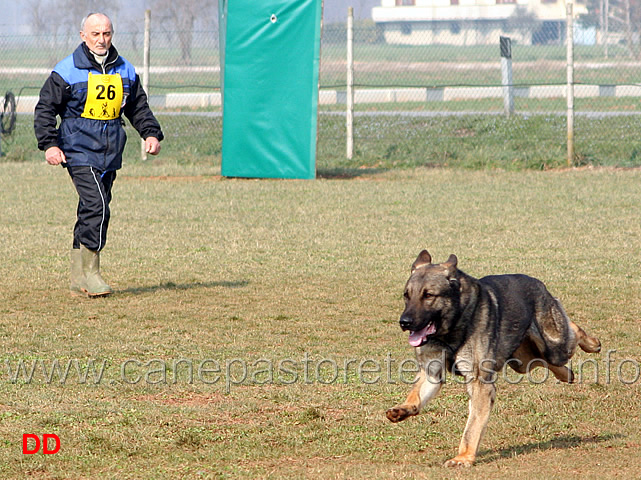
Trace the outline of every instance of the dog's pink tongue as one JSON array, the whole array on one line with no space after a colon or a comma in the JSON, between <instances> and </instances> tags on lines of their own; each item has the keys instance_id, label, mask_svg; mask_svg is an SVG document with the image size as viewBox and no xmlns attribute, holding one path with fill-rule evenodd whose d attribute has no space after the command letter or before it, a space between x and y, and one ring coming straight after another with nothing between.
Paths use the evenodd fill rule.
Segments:
<instances>
[{"instance_id":1,"label":"dog's pink tongue","mask_svg":"<svg viewBox=\"0 0 641 480\"><path fill-rule=\"evenodd\" d=\"M414 347L420 346L426 339L429 335L433 335L436 331L435 325L429 323L426 327L419 331L411 332L409 336L409 344Z\"/></svg>"}]
</instances>

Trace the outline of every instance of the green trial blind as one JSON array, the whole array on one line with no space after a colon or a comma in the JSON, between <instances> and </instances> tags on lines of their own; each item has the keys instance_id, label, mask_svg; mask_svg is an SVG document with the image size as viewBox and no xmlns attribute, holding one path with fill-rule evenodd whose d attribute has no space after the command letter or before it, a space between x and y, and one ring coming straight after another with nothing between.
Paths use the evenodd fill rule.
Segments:
<instances>
[{"instance_id":1,"label":"green trial blind","mask_svg":"<svg viewBox=\"0 0 641 480\"><path fill-rule=\"evenodd\" d=\"M219 4L222 90L223 106L222 175L230 177L315 179L320 36L322 0L221 0Z\"/></svg>"}]
</instances>

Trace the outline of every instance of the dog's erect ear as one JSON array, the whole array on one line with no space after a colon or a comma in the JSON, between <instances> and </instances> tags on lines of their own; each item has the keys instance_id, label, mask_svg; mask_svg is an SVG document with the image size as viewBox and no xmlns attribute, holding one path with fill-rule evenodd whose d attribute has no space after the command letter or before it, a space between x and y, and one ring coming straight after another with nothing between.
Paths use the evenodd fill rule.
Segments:
<instances>
[{"instance_id":1,"label":"dog's erect ear","mask_svg":"<svg viewBox=\"0 0 641 480\"><path fill-rule=\"evenodd\" d=\"M424 265L430 264L432 260L431 256L428 252L427 250L422 250L413 264L411 270L413 272L418 268Z\"/></svg>"},{"instance_id":2,"label":"dog's erect ear","mask_svg":"<svg viewBox=\"0 0 641 480\"><path fill-rule=\"evenodd\" d=\"M447 269L448 273L448 276L452 276L455 272L457 268L457 261L458 263L457 257L453 254L451 254L447 261L442 265Z\"/></svg>"},{"instance_id":3,"label":"dog's erect ear","mask_svg":"<svg viewBox=\"0 0 641 480\"><path fill-rule=\"evenodd\" d=\"M448 259L445 263L444 265L456 268L458 260L456 256L457 255L451 254Z\"/></svg>"}]
</instances>

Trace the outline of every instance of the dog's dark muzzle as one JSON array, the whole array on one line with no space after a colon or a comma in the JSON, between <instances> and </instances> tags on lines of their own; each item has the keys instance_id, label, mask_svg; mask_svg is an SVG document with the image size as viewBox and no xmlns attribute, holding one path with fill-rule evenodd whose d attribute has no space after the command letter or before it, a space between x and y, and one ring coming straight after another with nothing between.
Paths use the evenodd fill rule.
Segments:
<instances>
[{"instance_id":1,"label":"dog's dark muzzle","mask_svg":"<svg viewBox=\"0 0 641 480\"><path fill-rule=\"evenodd\" d=\"M399 322L400 326L403 331L412 330L414 330L414 321L411 317L404 315L403 314L400 318Z\"/></svg>"}]
</instances>

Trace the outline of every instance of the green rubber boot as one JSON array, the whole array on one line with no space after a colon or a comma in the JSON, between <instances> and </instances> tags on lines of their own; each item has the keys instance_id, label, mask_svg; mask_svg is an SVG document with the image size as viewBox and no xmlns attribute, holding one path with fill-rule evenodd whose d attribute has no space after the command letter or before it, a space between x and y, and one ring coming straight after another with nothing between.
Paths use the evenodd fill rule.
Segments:
<instances>
[{"instance_id":1,"label":"green rubber boot","mask_svg":"<svg viewBox=\"0 0 641 480\"><path fill-rule=\"evenodd\" d=\"M73 294L78 295L87 295L87 289L85 275L83 269L81 249L71 249L71 278L70 289Z\"/></svg>"},{"instance_id":2,"label":"green rubber boot","mask_svg":"<svg viewBox=\"0 0 641 480\"><path fill-rule=\"evenodd\" d=\"M111 288L102 278L100 274L100 256L99 252L92 251L81 245L80 249L82 260L82 267L85 278L86 294L91 297L104 296L112 294L114 292Z\"/></svg>"}]
</instances>

